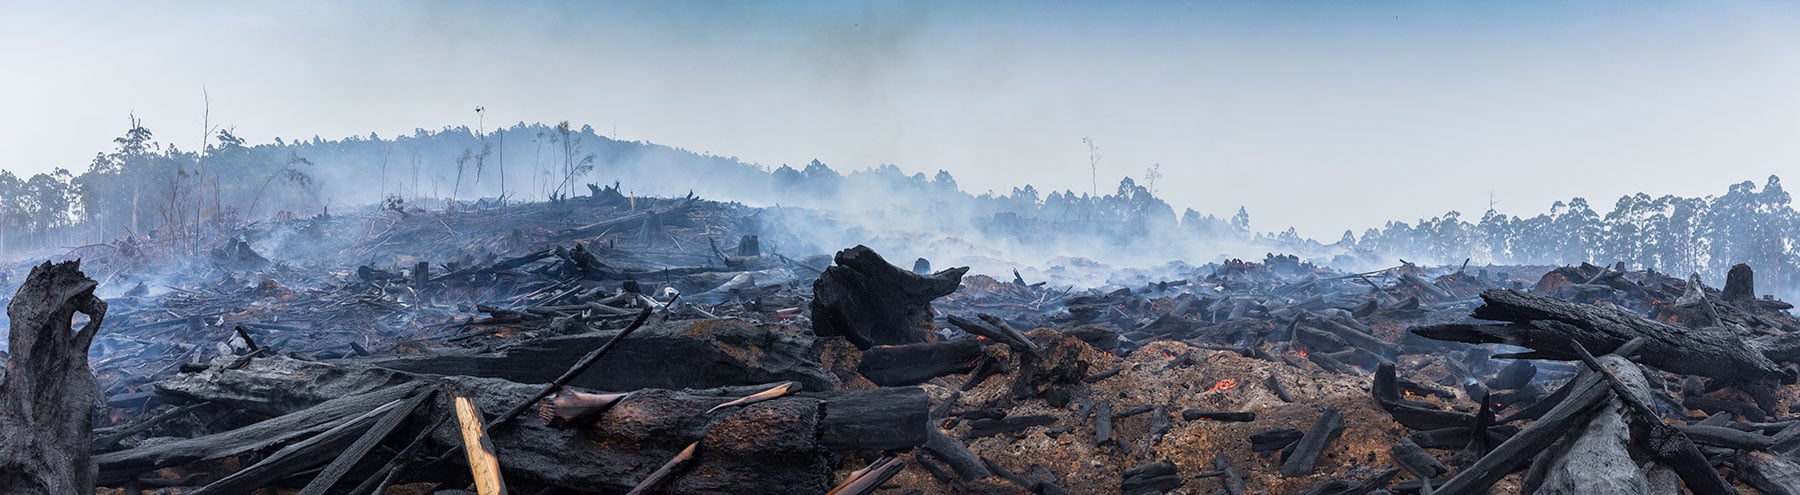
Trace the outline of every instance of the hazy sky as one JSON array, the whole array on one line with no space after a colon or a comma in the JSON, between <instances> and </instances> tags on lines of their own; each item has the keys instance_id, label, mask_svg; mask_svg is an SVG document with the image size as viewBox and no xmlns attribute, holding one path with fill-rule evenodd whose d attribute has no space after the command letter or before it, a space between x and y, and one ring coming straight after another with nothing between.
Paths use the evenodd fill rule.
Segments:
<instances>
[{"instance_id":1,"label":"hazy sky","mask_svg":"<svg viewBox=\"0 0 1800 495\"><path fill-rule=\"evenodd\" d=\"M1555 199L1584 195L1604 209L1624 193L1717 194L1733 182L1800 170L1800 3L1520 2L1113 4L876 2L750 3L163 2L0 2L0 167L19 173L83 167L138 115L160 140L191 149L200 142L202 87L212 95L212 118L252 141L397 133L475 123L474 106L488 108L488 123L571 120L629 140L645 140L777 166L819 159L843 171L891 162L910 172L948 169L973 193L1030 183L1044 190L1091 189L1085 136L1101 147L1100 189L1161 163L1159 189L1174 205L1227 216L1242 204L1260 231L1292 226L1330 242L1343 230L1457 210L1475 218L1494 194L1502 211L1540 213Z\"/></svg>"}]
</instances>

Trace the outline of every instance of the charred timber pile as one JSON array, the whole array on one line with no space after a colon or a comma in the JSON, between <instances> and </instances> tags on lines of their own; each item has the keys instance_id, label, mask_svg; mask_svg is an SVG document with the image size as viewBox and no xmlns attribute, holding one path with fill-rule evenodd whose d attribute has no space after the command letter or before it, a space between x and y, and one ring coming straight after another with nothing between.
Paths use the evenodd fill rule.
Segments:
<instances>
[{"instance_id":1,"label":"charred timber pile","mask_svg":"<svg viewBox=\"0 0 1800 495\"><path fill-rule=\"evenodd\" d=\"M689 445L698 443L702 450L690 471L669 481L673 492L791 493L795 490L820 492L832 486L830 451L904 449L925 443L927 397L917 387L788 395L719 408L780 384L693 390L643 389L623 394L598 394L571 388L533 405L533 412L488 432L508 479L573 489L613 492L626 492ZM372 367L342 366L271 357L237 369L211 369L158 383L161 392L272 416L289 429L328 430L357 422L359 412L436 390L470 397L481 411L503 411L531 400L538 386L497 379L454 376L431 378ZM98 457L102 481L116 481L151 470L236 454L231 448L254 449L254 444L232 444L257 435L235 430L199 438L108 453ZM427 400L407 417L427 453L461 446L455 425L434 420L448 414L444 400ZM310 456L312 464L288 463L282 478L332 461L331 456ZM346 446L353 435L335 441ZM257 423L245 429L269 429Z\"/></svg>"},{"instance_id":2,"label":"charred timber pile","mask_svg":"<svg viewBox=\"0 0 1800 495\"><path fill-rule=\"evenodd\" d=\"M121 285L90 348L97 388L57 387L67 405L103 402L84 440L53 433L77 416L47 417L26 434L89 449L103 493L417 493L509 490L518 493L1672 493L1793 492L1800 434L1789 407L1800 329L1785 303L1758 296L1748 266L1724 275L1724 289L1623 265L1551 267L1398 266L1343 274L1288 255L1150 270L1118 270L1082 260L1003 274L977 274L906 255L907 269L860 245L829 256L796 256L797 237L753 208L687 198L629 198L614 184L584 199L456 212L392 211L291 220L214 243L223 255L162 283L139 274L165 249L145 242L92 249L105 259L85 267ZM44 328L15 316L7 382L58 375L18 342L21 335L79 336L63 314ZM318 239L349 245L304 253L269 240ZM1111 281L1098 289L1065 284L1069 278ZM75 297L77 311L99 300Z\"/></svg>"}]
</instances>

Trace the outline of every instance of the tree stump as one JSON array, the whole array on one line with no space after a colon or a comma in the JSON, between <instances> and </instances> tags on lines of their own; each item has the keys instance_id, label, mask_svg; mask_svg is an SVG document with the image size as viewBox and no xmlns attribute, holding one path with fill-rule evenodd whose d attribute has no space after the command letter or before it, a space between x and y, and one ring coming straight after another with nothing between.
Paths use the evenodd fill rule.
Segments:
<instances>
[{"instance_id":1,"label":"tree stump","mask_svg":"<svg viewBox=\"0 0 1800 495\"><path fill-rule=\"evenodd\" d=\"M0 385L0 492L15 494L47 494L61 495L93 493L95 486L94 466L92 462L91 415L99 389L88 362L88 349L106 312L106 303L92 294L98 284L80 271L78 261L35 266L8 307L10 326L8 372ZM88 316L88 322L77 332L72 331L72 319L76 311Z\"/></svg>"},{"instance_id":2,"label":"tree stump","mask_svg":"<svg viewBox=\"0 0 1800 495\"><path fill-rule=\"evenodd\" d=\"M814 284L814 297L811 308L815 334L822 336L843 336L860 349L866 350L876 345L900 345L924 342L932 327L933 312L929 301L955 292L967 267L950 268L928 275L916 274L892 265L868 247L860 245L836 253L834 266L827 268Z\"/></svg>"},{"instance_id":3,"label":"tree stump","mask_svg":"<svg viewBox=\"0 0 1800 495\"><path fill-rule=\"evenodd\" d=\"M1755 302L1754 275L1752 268L1746 264L1740 263L1731 267L1727 275L1726 281L1721 293L1721 299L1733 305L1748 309L1747 305Z\"/></svg>"}]
</instances>

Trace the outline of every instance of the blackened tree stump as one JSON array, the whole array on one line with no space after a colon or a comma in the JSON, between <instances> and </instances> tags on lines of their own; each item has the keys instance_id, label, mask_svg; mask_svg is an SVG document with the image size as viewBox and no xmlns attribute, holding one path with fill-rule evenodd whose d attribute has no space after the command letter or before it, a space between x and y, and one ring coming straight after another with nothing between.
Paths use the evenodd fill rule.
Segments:
<instances>
[{"instance_id":1,"label":"blackened tree stump","mask_svg":"<svg viewBox=\"0 0 1800 495\"><path fill-rule=\"evenodd\" d=\"M78 261L35 266L8 307L10 326L8 372L0 386L0 493L63 495L94 492L95 482L92 460L91 413L99 389L88 362L88 349L106 312L106 303L92 294L98 283L81 273ZM87 316L89 321L77 332L72 331L72 318L77 311Z\"/></svg>"},{"instance_id":2,"label":"blackened tree stump","mask_svg":"<svg viewBox=\"0 0 1800 495\"><path fill-rule=\"evenodd\" d=\"M893 265L866 246L859 245L836 253L834 266L827 268L813 286L814 299L810 306L816 334L820 336L843 336L860 349L866 350L877 345L899 345L926 342L935 316L929 301L955 292L967 267L951 268L927 275L916 274Z\"/></svg>"}]
</instances>

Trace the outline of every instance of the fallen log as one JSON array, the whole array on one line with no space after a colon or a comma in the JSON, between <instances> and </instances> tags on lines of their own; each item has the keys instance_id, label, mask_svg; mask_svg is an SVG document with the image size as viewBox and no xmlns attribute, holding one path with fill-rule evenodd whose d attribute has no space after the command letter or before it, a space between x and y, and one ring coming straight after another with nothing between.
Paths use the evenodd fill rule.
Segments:
<instances>
[{"instance_id":1,"label":"fallen log","mask_svg":"<svg viewBox=\"0 0 1800 495\"><path fill-rule=\"evenodd\" d=\"M1485 304L1474 311L1472 316L1478 319L1509 322L1505 324L1453 324L1416 327L1411 332L1428 338L1475 343L1504 343L1531 348L1535 352L1503 357L1571 360L1577 358L1569 343L1573 340L1585 347L1610 351L1635 338L1643 337L1646 341L1636 355L1636 361L1667 371L1704 376L1735 383L1769 380L1792 382L1794 377L1730 332L1713 329L1688 329L1644 318L1614 309L1579 304L1510 289L1494 289L1481 293Z\"/></svg>"},{"instance_id":2,"label":"fallen log","mask_svg":"<svg viewBox=\"0 0 1800 495\"><path fill-rule=\"evenodd\" d=\"M707 391L639 390L613 405L584 428L554 428L536 415L526 415L488 431L495 450L503 455L502 468L507 477L581 490L625 492L688 445L700 441L707 451L685 474L669 481L665 488L674 492L789 493L795 490L821 492L831 487L830 450L891 450L920 445L928 441L928 398L916 387L791 395L705 414L710 409L768 387L763 386ZM243 387L252 387L265 395L319 396L312 382L323 376L325 386L342 390L361 382L383 383L396 379L410 388L438 382L452 390L466 391L481 410L502 410L532 398L543 387L488 378L454 376L431 378L354 364L337 365L275 357L256 360L243 368L181 375L159 383L159 389L234 406L232 398L250 395ZM433 427L421 451L432 452L463 445L454 422ZM258 424L260 435L242 435L227 455L244 451L243 444L298 427L271 430ZM444 404L432 403L421 409L427 418L446 413ZM113 471L129 476L155 469L141 465L135 470L115 465ZM279 417L267 422L293 423L308 412ZM358 413L370 409L369 398L351 409ZM260 402L294 403L294 398ZM221 390L221 384L236 385L235 389ZM199 460L189 457L171 465ZM212 398L198 395L218 391Z\"/></svg>"},{"instance_id":3,"label":"fallen log","mask_svg":"<svg viewBox=\"0 0 1800 495\"><path fill-rule=\"evenodd\" d=\"M93 404L100 392L89 363L89 348L106 314L107 303L93 294L98 284L80 271L79 260L55 264L47 263L34 267L8 305L7 313L10 320L9 353L0 387L0 491L24 494L49 494L90 493L94 491L92 424ZM74 314L83 313L88 320L77 333L71 326Z\"/></svg>"},{"instance_id":4,"label":"fallen log","mask_svg":"<svg viewBox=\"0 0 1800 495\"><path fill-rule=\"evenodd\" d=\"M983 321L971 320L954 315L948 315L947 320L953 325L967 332L1005 344L1014 349L1023 352L1037 349L1038 345L1023 334L1009 326L1002 327L993 323L1004 324L1004 321L989 315L984 314L979 315Z\"/></svg>"},{"instance_id":5,"label":"fallen log","mask_svg":"<svg viewBox=\"0 0 1800 495\"><path fill-rule=\"evenodd\" d=\"M865 350L858 371L871 382L885 386L914 385L940 376L966 372L975 368L977 359L982 356L982 343L972 338L945 342L873 347Z\"/></svg>"},{"instance_id":6,"label":"fallen log","mask_svg":"<svg viewBox=\"0 0 1800 495\"><path fill-rule=\"evenodd\" d=\"M1537 456L1525 479L1523 493L1569 494L1614 494L1621 495L1647 493L1649 489L1648 480L1633 460L1628 448L1631 436L1625 417L1630 411L1617 396L1606 400L1589 421L1556 447ZM1601 357L1602 364L1615 371L1634 393L1648 394L1648 389L1641 375L1637 374L1637 366L1618 356Z\"/></svg>"},{"instance_id":7,"label":"fallen log","mask_svg":"<svg viewBox=\"0 0 1800 495\"><path fill-rule=\"evenodd\" d=\"M1610 390L1604 379L1593 373L1583 373L1572 383L1570 396L1541 418L1502 443L1476 462L1442 483L1433 493L1440 495L1472 495L1486 492L1496 481L1529 462L1538 454L1552 445L1568 431L1588 419L1590 412L1610 396Z\"/></svg>"},{"instance_id":8,"label":"fallen log","mask_svg":"<svg viewBox=\"0 0 1800 495\"><path fill-rule=\"evenodd\" d=\"M1448 472L1448 468L1432 455L1410 439L1404 438L1390 448L1390 456L1396 463L1420 479L1431 479Z\"/></svg>"},{"instance_id":9,"label":"fallen log","mask_svg":"<svg viewBox=\"0 0 1800 495\"><path fill-rule=\"evenodd\" d=\"M1227 495L1244 495L1247 491L1247 484L1242 472L1229 464L1224 453L1217 453L1213 461L1214 470L1220 472L1221 490Z\"/></svg>"},{"instance_id":10,"label":"fallen log","mask_svg":"<svg viewBox=\"0 0 1800 495\"><path fill-rule=\"evenodd\" d=\"M1342 412L1334 409L1326 409L1305 434L1295 445L1293 451L1282 465L1281 472L1284 476L1293 477L1306 476L1313 472L1318 461L1331 441L1335 440L1346 428Z\"/></svg>"},{"instance_id":11,"label":"fallen log","mask_svg":"<svg viewBox=\"0 0 1800 495\"><path fill-rule=\"evenodd\" d=\"M1368 478L1357 481L1353 481L1335 478L1331 478L1305 491L1303 495L1364 495L1380 491L1385 492L1385 488L1398 473L1399 469L1389 468L1379 472Z\"/></svg>"},{"instance_id":12,"label":"fallen log","mask_svg":"<svg viewBox=\"0 0 1800 495\"><path fill-rule=\"evenodd\" d=\"M738 319L704 319L647 324L623 341L590 371L574 378L570 385L604 391L627 391L645 388L680 389L760 384L792 380L800 383L808 390L827 390L833 386L812 348L815 338L801 328L784 325L761 325ZM566 336L539 338L491 354L441 354L373 360L368 363L385 368L414 373L490 377L525 383L545 383L557 377L563 370L545 363L571 363L623 331L617 329Z\"/></svg>"},{"instance_id":13,"label":"fallen log","mask_svg":"<svg viewBox=\"0 0 1800 495\"><path fill-rule=\"evenodd\" d=\"M198 437L148 445L94 456L94 461L98 468L98 478L101 483L114 483L161 468L223 458L263 449L330 429L339 421L401 398L424 384L414 383L387 387L360 394L315 402L316 406L299 409L265 421L234 430ZM303 378L287 374L284 381L265 380L260 382L273 388L265 389L269 394L289 386L304 395L306 388L292 383ZM211 400L236 407L242 407L229 395L222 394ZM283 358L270 358L247 366L253 370L265 362L298 362ZM330 370L330 366L320 365L310 370ZM194 377L189 375L176 378L194 381ZM246 403L257 406L263 403Z\"/></svg>"},{"instance_id":14,"label":"fallen log","mask_svg":"<svg viewBox=\"0 0 1800 495\"><path fill-rule=\"evenodd\" d=\"M1768 495L1800 495L1800 464L1789 458L1761 452L1749 452L1737 457L1733 464L1741 479L1748 485Z\"/></svg>"},{"instance_id":15,"label":"fallen log","mask_svg":"<svg viewBox=\"0 0 1800 495\"><path fill-rule=\"evenodd\" d=\"M1113 425L1113 413L1110 400L1102 399L1096 403L1094 411L1095 441L1095 446L1103 446L1114 442Z\"/></svg>"},{"instance_id":16,"label":"fallen log","mask_svg":"<svg viewBox=\"0 0 1800 495\"><path fill-rule=\"evenodd\" d=\"M403 400L396 399L355 417L339 421L329 430L283 448L250 466L232 473L192 493L196 495L210 495L248 493L301 471L325 464L370 430L376 423L396 422L411 413L411 409L401 410ZM415 408L420 401L404 401Z\"/></svg>"},{"instance_id":17,"label":"fallen log","mask_svg":"<svg viewBox=\"0 0 1800 495\"><path fill-rule=\"evenodd\" d=\"M1268 453L1284 449L1298 441L1304 436L1304 432L1291 428L1277 428L1252 434L1248 437L1252 450L1258 453Z\"/></svg>"},{"instance_id":18,"label":"fallen log","mask_svg":"<svg viewBox=\"0 0 1800 495\"><path fill-rule=\"evenodd\" d=\"M1122 474L1121 493L1127 495L1135 495L1153 493L1162 493L1180 487L1183 483L1177 472L1176 466L1169 460L1163 459L1155 462L1127 469Z\"/></svg>"},{"instance_id":19,"label":"fallen log","mask_svg":"<svg viewBox=\"0 0 1800 495\"><path fill-rule=\"evenodd\" d=\"M601 235L610 231L620 231L642 225L649 221L665 216L673 216L686 214L700 198L690 195L674 205L660 209L652 209L625 215L562 231L557 234L556 238L560 240L587 238Z\"/></svg>"},{"instance_id":20,"label":"fallen log","mask_svg":"<svg viewBox=\"0 0 1800 495\"><path fill-rule=\"evenodd\" d=\"M1187 421L1204 420L1209 420L1231 422L1248 422L1255 421L1256 414L1252 412L1210 411L1198 409L1186 409L1181 412L1182 418Z\"/></svg>"},{"instance_id":21,"label":"fallen log","mask_svg":"<svg viewBox=\"0 0 1800 495\"><path fill-rule=\"evenodd\" d=\"M353 443L329 464L302 489L299 495L322 495L344 476L372 450L409 417L424 402L432 399L437 394L429 392L419 392L400 407L386 415Z\"/></svg>"},{"instance_id":22,"label":"fallen log","mask_svg":"<svg viewBox=\"0 0 1800 495\"><path fill-rule=\"evenodd\" d=\"M1633 411L1639 425L1649 430L1645 438L1652 457L1672 469L1689 489L1698 495L1721 495L1738 493L1713 467L1710 461L1683 432L1664 422L1648 401L1648 387L1640 380L1636 383L1629 383L1619 378L1619 373L1632 373L1635 378L1640 370L1627 359L1613 362L1619 370L1602 364L1578 342L1570 342L1571 346L1588 369L1602 377L1619 400ZM1635 338L1619 347L1618 354L1631 355L1645 341L1641 338Z\"/></svg>"},{"instance_id":23,"label":"fallen log","mask_svg":"<svg viewBox=\"0 0 1800 495\"><path fill-rule=\"evenodd\" d=\"M922 445L922 449L948 464L964 481L974 481L994 475L978 457L968 450L967 446L945 435L935 427L929 427L927 431L927 441Z\"/></svg>"},{"instance_id":24,"label":"fallen log","mask_svg":"<svg viewBox=\"0 0 1800 495\"><path fill-rule=\"evenodd\" d=\"M1019 431L1036 426L1050 425L1056 423L1056 418L1046 415L1032 415L1028 416L1011 416L994 419L978 419L969 422L970 428L964 433L963 437L969 439L991 436ZM1110 431L1110 425L1106 428Z\"/></svg>"},{"instance_id":25,"label":"fallen log","mask_svg":"<svg viewBox=\"0 0 1800 495\"><path fill-rule=\"evenodd\" d=\"M1757 433L1744 431L1728 427L1705 425L1683 425L1674 427L1690 438L1694 443L1740 450L1768 450L1775 444L1775 438Z\"/></svg>"}]
</instances>

